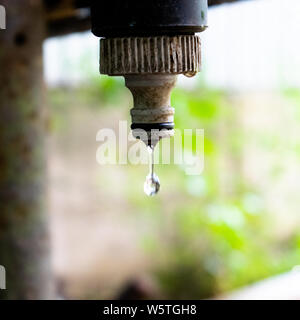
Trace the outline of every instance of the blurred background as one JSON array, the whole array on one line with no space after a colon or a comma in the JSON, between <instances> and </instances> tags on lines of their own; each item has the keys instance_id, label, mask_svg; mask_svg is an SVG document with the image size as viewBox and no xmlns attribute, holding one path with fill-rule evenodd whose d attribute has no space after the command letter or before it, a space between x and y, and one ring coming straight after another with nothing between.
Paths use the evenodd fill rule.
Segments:
<instances>
[{"instance_id":1,"label":"blurred background","mask_svg":"<svg viewBox=\"0 0 300 320\"><path fill-rule=\"evenodd\" d=\"M60 297L68 299L149 298L188 299L213 298L300 298L300 195L300 90L299 20L300 4L298 0L253 0L209 8L209 28L201 35L203 51L203 72L191 80L182 76L172 95L172 104L176 110L175 126L180 129L200 128L205 130L205 168L201 176L187 176L183 166L171 165L159 165L156 170L163 186L158 196L149 199L143 192L143 183L148 170L147 165L99 165L96 161L97 142L96 135L101 128L111 128L118 132L119 120L129 120L129 111L133 104L131 95L125 87L123 78L100 76L98 72L99 40L89 32L46 40L44 47L44 71L48 87L49 125L48 163L49 171L48 200L51 220L52 254L53 266Z\"/></svg>"}]
</instances>

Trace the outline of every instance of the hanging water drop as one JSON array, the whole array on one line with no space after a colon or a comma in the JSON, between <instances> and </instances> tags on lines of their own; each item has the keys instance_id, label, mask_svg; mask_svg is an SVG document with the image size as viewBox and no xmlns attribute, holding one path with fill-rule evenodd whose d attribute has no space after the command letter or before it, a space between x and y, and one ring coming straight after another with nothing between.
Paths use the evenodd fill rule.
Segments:
<instances>
[{"instance_id":1,"label":"hanging water drop","mask_svg":"<svg viewBox=\"0 0 300 320\"><path fill-rule=\"evenodd\" d=\"M154 196L159 192L160 186L160 182L158 177L154 172L154 147L152 146L148 146L149 160L149 173L147 177L146 178L144 185L144 191L146 195L150 196Z\"/></svg>"}]
</instances>

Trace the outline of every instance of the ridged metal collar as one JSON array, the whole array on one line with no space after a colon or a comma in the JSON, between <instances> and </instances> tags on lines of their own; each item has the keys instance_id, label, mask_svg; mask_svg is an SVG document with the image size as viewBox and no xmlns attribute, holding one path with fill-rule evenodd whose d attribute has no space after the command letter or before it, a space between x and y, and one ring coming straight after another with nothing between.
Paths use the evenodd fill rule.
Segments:
<instances>
[{"instance_id":1,"label":"ridged metal collar","mask_svg":"<svg viewBox=\"0 0 300 320\"><path fill-rule=\"evenodd\" d=\"M192 76L199 72L201 67L201 44L199 36L191 35L183 35L179 36L138 37L113 38L101 39L100 48L100 73L112 76L138 74L184 74L188 76Z\"/></svg>"}]
</instances>

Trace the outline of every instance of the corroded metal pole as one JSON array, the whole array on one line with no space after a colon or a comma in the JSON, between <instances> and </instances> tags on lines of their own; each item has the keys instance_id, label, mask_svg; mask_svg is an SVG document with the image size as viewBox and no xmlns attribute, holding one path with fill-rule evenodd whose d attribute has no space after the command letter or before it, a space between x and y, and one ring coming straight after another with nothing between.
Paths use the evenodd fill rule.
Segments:
<instances>
[{"instance_id":1,"label":"corroded metal pole","mask_svg":"<svg viewBox=\"0 0 300 320\"><path fill-rule=\"evenodd\" d=\"M42 0L2 0L1 4L6 8L7 22L7 30L0 30L0 196L0 264L6 268L7 277L6 290L0 290L0 298L13 299L46 299L51 297L51 277L50 273L47 219L45 209L45 141L44 94L42 58L42 45L44 38L45 23Z\"/></svg>"}]
</instances>

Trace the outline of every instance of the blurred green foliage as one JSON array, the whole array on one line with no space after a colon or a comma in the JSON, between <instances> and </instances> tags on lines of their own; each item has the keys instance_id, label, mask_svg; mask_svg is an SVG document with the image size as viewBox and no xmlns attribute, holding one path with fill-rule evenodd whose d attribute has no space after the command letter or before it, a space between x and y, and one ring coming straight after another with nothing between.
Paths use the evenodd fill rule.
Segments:
<instances>
[{"instance_id":1,"label":"blurred green foliage","mask_svg":"<svg viewBox=\"0 0 300 320\"><path fill-rule=\"evenodd\" d=\"M172 96L172 104L176 110L176 128L203 128L205 132L205 168L202 176L188 176L178 172L179 168L173 165L166 166L159 172L164 188L164 197L169 189L168 200L177 203L172 205L170 203L162 204L158 199L150 199L157 205L151 204L148 215L158 233L156 235L150 234L144 241L145 248L153 254L153 258L157 263L154 272L167 298L178 299L207 298L289 270L300 262L299 234L297 229L287 238L278 238L276 233L272 231L272 217L266 208L262 195L246 181L242 171L242 161L243 146L247 138L239 122L238 111L232 104L229 93L198 86L191 90L176 88ZM132 202L139 207L139 215L149 204L149 199L138 199L136 194ZM176 180L173 175L180 176ZM225 170L227 177L223 178ZM169 210L169 204L173 209Z\"/></svg>"},{"instance_id":2,"label":"blurred green foliage","mask_svg":"<svg viewBox=\"0 0 300 320\"><path fill-rule=\"evenodd\" d=\"M94 106L99 106L100 101L102 106L115 106L120 104L125 93L124 90L124 85L125 85L123 77L112 77L101 75L102 76L97 75L96 77L91 79L86 85L80 88L81 92L80 96L84 99L83 103Z\"/></svg>"},{"instance_id":3,"label":"blurred green foliage","mask_svg":"<svg viewBox=\"0 0 300 320\"><path fill-rule=\"evenodd\" d=\"M128 100L127 98L129 93L127 91L124 87L124 80L120 77L111 77L100 75L95 76L93 74L88 77L84 84L72 87L60 87L49 89L50 93L48 98L48 102L52 109L50 125L51 129L56 130L64 130L65 126L64 122L67 114L72 107L81 107L83 106L87 108L109 108L120 105L124 100Z\"/></svg>"},{"instance_id":4,"label":"blurred green foliage","mask_svg":"<svg viewBox=\"0 0 300 320\"><path fill-rule=\"evenodd\" d=\"M134 217L145 229L145 235L142 240L142 246L153 262L153 275L157 280L165 297L172 299L192 299L207 298L288 270L300 263L300 236L296 231L283 239L278 237L273 231L271 215L267 211L263 197L258 190L247 182L242 171L242 154L246 135L239 122L237 107L232 105L230 95L226 92L210 89L203 84L190 89L175 88L172 97L172 104L176 109L176 127L181 129L188 128L200 128L205 130L205 168L202 176L186 176L182 167L175 165L162 165L157 169L162 185L162 192L158 197L149 199L141 192L137 194L136 189L142 182L146 172L145 166L131 166L125 167L131 182L128 186L126 195ZM129 105L128 94L122 79L102 76L97 78L91 77L84 87L73 89L72 94L66 95L66 90L56 89L51 91L50 100L54 110L74 103L96 107L120 106L126 96L126 104ZM286 92L291 98L300 100L299 94L294 92Z\"/></svg>"}]
</instances>

